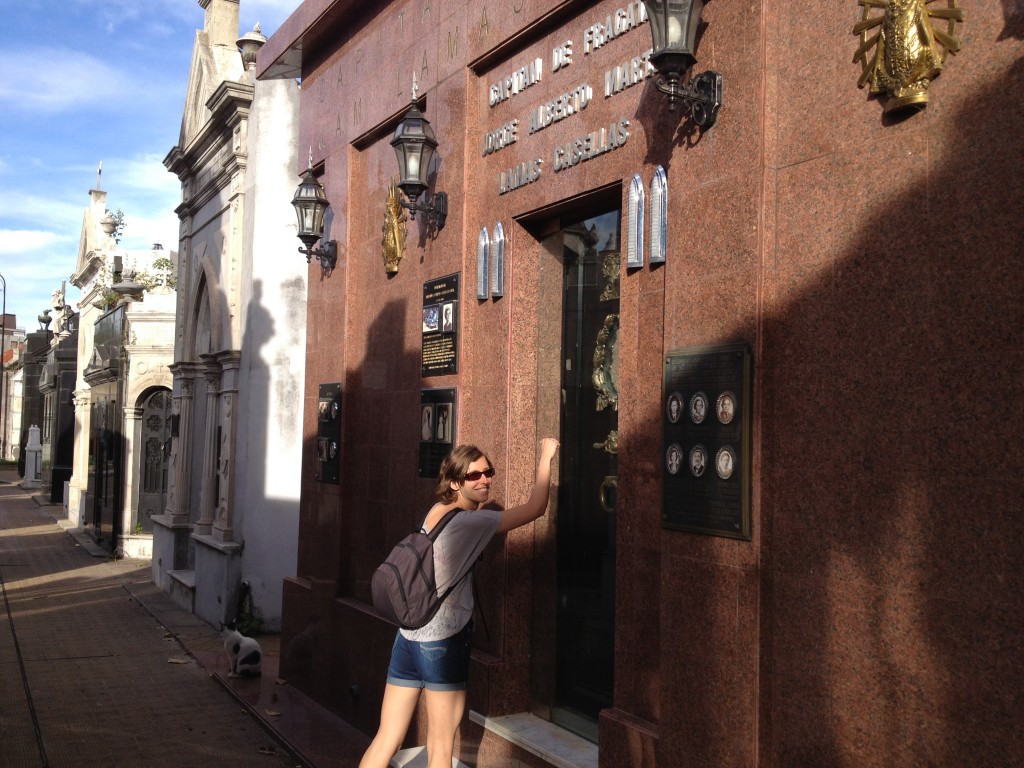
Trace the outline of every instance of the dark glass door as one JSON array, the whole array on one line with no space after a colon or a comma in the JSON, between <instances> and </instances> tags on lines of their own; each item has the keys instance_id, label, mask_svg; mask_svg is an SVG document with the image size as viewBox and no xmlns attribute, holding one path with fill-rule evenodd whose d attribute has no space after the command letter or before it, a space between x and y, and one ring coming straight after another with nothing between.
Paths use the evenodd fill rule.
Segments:
<instances>
[{"instance_id":1,"label":"dark glass door","mask_svg":"<svg viewBox=\"0 0 1024 768\"><path fill-rule=\"evenodd\" d=\"M93 518L94 534L97 540L112 553L116 551L117 541L122 532L123 460L123 438L121 432L120 406L117 399L118 387L116 382L93 387L91 413L91 457L90 494L93 506Z\"/></svg>"},{"instance_id":2,"label":"dark glass door","mask_svg":"<svg viewBox=\"0 0 1024 768\"><path fill-rule=\"evenodd\" d=\"M615 210L563 227L563 262L561 455L557 531L557 616L556 683L552 720L596 741L598 711L612 704L614 659L615 549L617 466L617 356L619 321L619 240L620 212Z\"/></svg>"},{"instance_id":3,"label":"dark glass door","mask_svg":"<svg viewBox=\"0 0 1024 768\"><path fill-rule=\"evenodd\" d=\"M144 403L141 427L141 483L139 491L139 502L135 524L137 532L148 533L152 531L151 519L153 515L163 514L166 503L170 449L171 392L165 388L151 394Z\"/></svg>"}]
</instances>

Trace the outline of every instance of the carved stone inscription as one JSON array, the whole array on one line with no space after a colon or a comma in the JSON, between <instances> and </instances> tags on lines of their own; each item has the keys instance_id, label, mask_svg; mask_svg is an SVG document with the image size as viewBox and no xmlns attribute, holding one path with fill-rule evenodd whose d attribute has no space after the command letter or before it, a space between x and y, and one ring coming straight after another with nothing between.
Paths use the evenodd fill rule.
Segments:
<instances>
[{"instance_id":1,"label":"carved stone inscription","mask_svg":"<svg viewBox=\"0 0 1024 768\"><path fill-rule=\"evenodd\" d=\"M591 82L570 83L568 90L553 99L530 107L526 116L515 118L483 134L482 155L486 157L520 142L522 129L530 136L583 112L595 96ZM610 125L591 128L578 137L557 147L550 161L553 172L559 172L623 146L629 138L629 120L624 117ZM582 32L582 54L587 56L611 41L648 22L645 4L636 0L585 27ZM492 109L540 82L543 74L543 60L535 56L488 87L488 104ZM604 72L604 97L608 98L643 81L655 72L649 60L651 49L614 66ZM535 156L515 162L498 172L498 193L503 195L541 179L545 159ZM563 72L573 65L573 40L567 39L553 47L551 57L551 73Z\"/></svg>"},{"instance_id":2,"label":"carved stone inscription","mask_svg":"<svg viewBox=\"0 0 1024 768\"><path fill-rule=\"evenodd\" d=\"M665 360L662 421L663 429L662 461L664 482L663 527L745 540L751 539L750 493L751 355L745 343L689 349L670 354Z\"/></svg>"}]
</instances>

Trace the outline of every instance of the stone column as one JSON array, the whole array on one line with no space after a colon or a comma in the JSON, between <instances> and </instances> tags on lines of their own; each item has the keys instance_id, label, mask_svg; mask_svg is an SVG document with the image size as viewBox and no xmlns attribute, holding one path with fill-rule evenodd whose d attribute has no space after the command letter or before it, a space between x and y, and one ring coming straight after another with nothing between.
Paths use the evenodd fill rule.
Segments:
<instances>
[{"instance_id":1,"label":"stone column","mask_svg":"<svg viewBox=\"0 0 1024 768\"><path fill-rule=\"evenodd\" d=\"M172 418L177 420L177 435L172 437L171 466L166 512L167 522L172 525L185 525L189 524L188 504L191 469L191 452L188 447L191 442L193 414L194 378L197 373L195 364L183 363L175 363L170 367L174 378L173 389Z\"/></svg>"},{"instance_id":2,"label":"stone column","mask_svg":"<svg viewBox=\"0 0 1024 768\"><path fill-rule=\"evenodd\" d=\"M221 423L218 405L220 399L221 369L216 354L200 354L204 364L203 373L207 381L206 427L204 439L204 450L199 517L193 532L198 535L209 535L213 529L214 513L217 502L219 480L218 475L218 428Z\"/></svg>"},{"instance_id":3,"label":"stone column","mask_svg":"<svg viewBox=\"0 0 1024 768\"><path fill-rule=\"evenodd\" d=\"M73 399L75 414L75 436L72 478L69 483L69 494L67 516L69 521L77 528L82 528L84 521L84 513L88 508L89 454L91 419L91 389L75 389Z\"/></svg>"},{"instance_id":4,"label":"stone column","mask_svg":"<svg viewBox=\"0 0 1024 768\"><path fill-rule=\"evenodd\" d=\"M218 467L218 485L217 514L213 529L214 536L219 540L227 542L233 540L233 499L235 454L238 450L235 439L237 428L237 406L238 385L241 351L232 350L218 354L218 360L222 371L220 409L221 434Z\"/></svg>"},{"instance_id":5,"label":"stone column","mask_svg":"<svg viewBox=\"0 0 1024 768\"><path fill-rule=\"evenodd\" d=\"M139 502L140 474L140 459L143 448L140 444L141 420L144 413L144 408L125 406L124 411L124 480L122 495L125 503L122 512L122 535L133 534Z\"/></svg>"}]
</instances>

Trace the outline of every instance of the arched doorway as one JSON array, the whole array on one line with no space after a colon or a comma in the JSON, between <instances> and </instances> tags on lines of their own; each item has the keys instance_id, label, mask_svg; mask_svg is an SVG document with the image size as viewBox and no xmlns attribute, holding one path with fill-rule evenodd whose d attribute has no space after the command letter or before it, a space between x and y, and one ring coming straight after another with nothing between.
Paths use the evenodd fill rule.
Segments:
<instances>
[{"instance_id":1,"label":"arched doorway","mask_svg":"<svg viewBox=\"0 0 1024 768\"><path fill-rule=\"evenodd\" d=\"M163 514L166 504L171 441L171 390L164 388L159 388L150 392L141 403L142 409L138 458L139 495L133 524L135 533L152 533L152 516Z\"/></svg>"}]
</instances>

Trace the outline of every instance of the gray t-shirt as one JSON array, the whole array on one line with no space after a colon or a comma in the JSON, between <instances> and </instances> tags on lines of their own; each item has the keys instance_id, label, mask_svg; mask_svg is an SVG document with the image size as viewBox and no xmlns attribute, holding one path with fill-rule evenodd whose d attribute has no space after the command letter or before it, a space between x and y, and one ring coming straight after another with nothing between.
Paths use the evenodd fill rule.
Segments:
<instances>
[{"instance_id":1,"label":"gray t-shirt","mask_svg":"<svg viewBox=\"0 0 1024 768\"><path fill-rule=\"evenodd\" d=\"M433 551L438 594L442 593L471 569L499 527L502 512L493 510L484 509L460 512L450 521L434 543ZM470 572L450 593L429 623L416 630L399 630L405 638L417 642L435 641L451 637L463 629L472 617L474 604L472 582L473 576Z\"/></svg>"}]
</instances>

